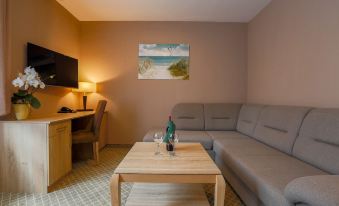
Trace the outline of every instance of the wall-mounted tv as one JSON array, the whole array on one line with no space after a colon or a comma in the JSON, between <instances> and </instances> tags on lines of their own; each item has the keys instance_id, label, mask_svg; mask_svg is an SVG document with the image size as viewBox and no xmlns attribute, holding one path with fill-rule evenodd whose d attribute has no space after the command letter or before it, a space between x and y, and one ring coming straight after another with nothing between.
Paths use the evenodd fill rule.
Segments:
<instances>
[{"instance_id":1,"label":"wall-mounted tv","mask_svg":"<svg viewBox=\"0 0 339 206\"><path fill-rule=\"evenodd\" d=\"M78 60L64 55L50 50L28 42L27 47L27 66L31 66L35 68L35 69L40 75L42 79L46 85L67 87L74 88L78 88ZM54 78L48 78L52 76Z\"/></svg>"}]
</instances>

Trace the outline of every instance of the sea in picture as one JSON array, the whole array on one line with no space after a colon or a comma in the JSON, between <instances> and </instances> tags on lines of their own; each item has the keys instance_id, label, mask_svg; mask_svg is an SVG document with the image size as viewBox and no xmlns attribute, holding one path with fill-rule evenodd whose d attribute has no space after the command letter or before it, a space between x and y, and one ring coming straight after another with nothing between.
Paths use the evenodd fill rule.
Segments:
<instances>
[{"instance_id":1,"label":"sea in picture","mask_svg":"<svg viewBox=\"0 0 339 206\"><path fill-rule=\"evenodd\" d=\"M189 80L189 46L182 44L140 44L139 46L138 79L176 79Z\"/></svg>"}]
</instances>

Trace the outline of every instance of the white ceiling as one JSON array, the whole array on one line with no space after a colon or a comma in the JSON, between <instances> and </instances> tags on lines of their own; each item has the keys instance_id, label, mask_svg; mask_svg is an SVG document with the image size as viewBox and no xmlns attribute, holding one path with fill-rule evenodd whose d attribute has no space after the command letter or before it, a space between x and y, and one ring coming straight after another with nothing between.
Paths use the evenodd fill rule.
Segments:
<instances>
[{"instance_id":1,"label":"white ceiling","mask_svg":"<svg viewBox=\"0 0 339 206\"><path fill-rule=\"evenodd\" d=\"M186 21L221 22L248 22L260 12L271 0L56 0L81 21Z\"/></svg>"}]
</instances>

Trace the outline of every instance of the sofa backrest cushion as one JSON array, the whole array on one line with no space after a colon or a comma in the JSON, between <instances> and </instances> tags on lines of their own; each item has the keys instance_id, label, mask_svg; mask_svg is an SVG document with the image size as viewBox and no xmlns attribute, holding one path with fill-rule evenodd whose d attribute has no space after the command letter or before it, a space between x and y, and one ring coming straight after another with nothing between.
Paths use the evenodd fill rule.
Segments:
<instances>
[{"instance_id":1,"label":"sofa backrest cushion","mask_svg":"<svg viewBox=\"0 0 339 206\"><path fill-rule=\"evenodd\" d=\"M299 136L297 138L295 144L293 148L293 154L294 156L327 172L338 175L339 173L339 109L314 109L307 115L302 125Z\"/></svg>"},{"instance_id":2,"label":"sofa backrest cushion","mask_svg":"<svg viewBox=\"0 0 339 206\"><path fill-rule=\"evenodd\" d=\"M294 144L303 120L310 109L306 107L284 106L268 106L263 109L260 115L258 122L255 128L253 137L258 140L279 150L288 154L292 154L292 149Z\"/></svg>"},{"instance_id":3,"label":"sofa backrest cushion","mask_svg":"<svg viewBox=\"0 0 339 206\"><path fill-rule=\"evenodd\" d=\"M238 118L239 113L241 108L241 104L233 103L211 103L209 104L204 104L204 110L205 126L205 130L210 131L218 131L225 130L223 131L232 130L236 130L236 126Z\"/></svg>"},{"instance_id":4,"label":"sofa backrest cushion","mask_svg":"<svg viewBox=\"0 0 339 206\"><path fill-rule=\"evenodd\" d=\"M250 104L245 104L243 105L242 106L239 115L237 125L237 131L238 131L249 136L253 136L254 130L261 112L264 107L264 105Z\"/></svg>"},{"instance_id":5,"label":"sofa backrest cushion","mask_svg":"<svg viewBox=\"0 0 339 206\"><path fill-rule=\"evenodd\" d=\"M180 103L176 105L175 105L172 110L172 116L173 120L176 125L176 129L185 130L204 130L204 111L203 104L193 103Z\"/></svg>"}]
</instances>

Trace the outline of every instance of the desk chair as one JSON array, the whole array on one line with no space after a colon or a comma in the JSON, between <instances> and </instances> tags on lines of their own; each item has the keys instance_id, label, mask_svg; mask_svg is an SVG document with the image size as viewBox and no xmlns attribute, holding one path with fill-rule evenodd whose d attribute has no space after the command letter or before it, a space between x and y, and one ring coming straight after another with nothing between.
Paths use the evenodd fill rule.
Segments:
<instances>
[{"instance_id":1,"label":"desk chair","mask_svg":"<svg viewBox=\"0 0 339 206\"><path fill-rule=\"evenodd\" d=\"M91 143L93 144L92 148L93 154L93 158L97 164L99 160L99 142L100 128L105 109L107 103L108 102L104 100L100 100L95 111L95 113L93 121L88 125L86 129L73 132L72 135L72 144L76 144Z\"/></svg>"}]
</instances>

